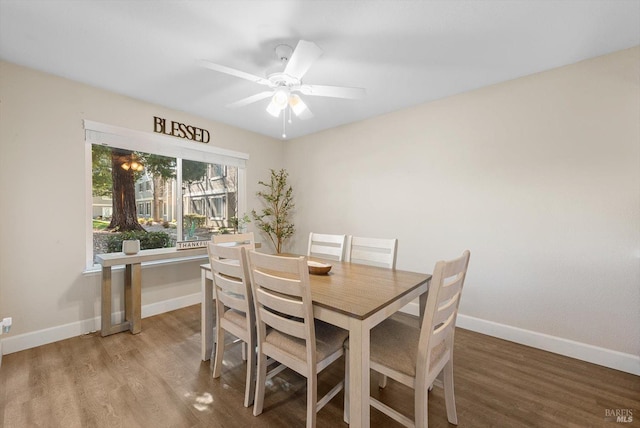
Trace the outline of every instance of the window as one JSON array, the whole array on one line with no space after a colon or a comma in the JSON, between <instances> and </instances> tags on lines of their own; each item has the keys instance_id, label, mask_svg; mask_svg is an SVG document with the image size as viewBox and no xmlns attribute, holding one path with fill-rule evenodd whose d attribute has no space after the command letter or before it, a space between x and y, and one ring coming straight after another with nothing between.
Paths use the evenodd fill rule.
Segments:
<instances>
[{"instance_id":1,"label":"window","mask_svg":"<svg viewBox=\"0 0 640 428\"><path fill-rule=\"evenodd\" d=\"M225 176L227 172L226 167L223 165L218 164L216 165L212 165L211 168L211 177L214 178L220 178Z\"/></svg>"},{"instance_id":2,"label":"window","mask_svg":"<svg viewBox=\"0 0 640 428\"><path fill-rule=\"evenodd\" d=\"M191 142L186 142L174 138L120 128L85 120L85 139L87 151L87 177L91 216L87 234L87 266L91 267L96 254L113 251L108 242L114 230L130 230L135 229L166 234L169 238L170 246L175 246L177 241L208 239L214 234L224 232L232 227L231 219L245 212L244 165L248 155ZM113 198L114 192L119 197Z\"/></svg>"}]
</instances>

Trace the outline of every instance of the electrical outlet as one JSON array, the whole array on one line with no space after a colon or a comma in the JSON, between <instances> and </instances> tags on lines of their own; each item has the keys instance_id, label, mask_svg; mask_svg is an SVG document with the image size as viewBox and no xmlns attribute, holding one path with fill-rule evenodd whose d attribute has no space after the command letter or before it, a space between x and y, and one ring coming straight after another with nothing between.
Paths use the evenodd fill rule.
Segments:
<instances>
[{"instance_id":1,"label":"electrical outlet","mask_svg":"<svg viewBox=\"0 0 640 428\"><path fill-rule=\"evenodd\" d=\"M2 319L2 333L9 333L10 329L12 325L12 317L7 317Z\"/></svg>"}]
</instances>

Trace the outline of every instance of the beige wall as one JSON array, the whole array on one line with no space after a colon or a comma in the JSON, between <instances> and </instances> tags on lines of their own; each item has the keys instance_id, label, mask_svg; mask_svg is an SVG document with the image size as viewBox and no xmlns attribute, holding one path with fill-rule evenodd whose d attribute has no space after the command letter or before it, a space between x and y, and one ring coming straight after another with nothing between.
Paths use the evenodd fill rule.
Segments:
<instances>
[{"instance_id":1,"label":"beige wall","mask_svg":"<svg viewBox=\"0 0 640 428\"><path fill-rule=\"evenodd\" d=\"M292 249L305 252L308 231L399 238L398 268L429 272L436 260L456 256L468 247L473 254L459 321L478 331L495 324L497 336L524 331L535 340L558 339L564 345L574 343L633 356L640 355L640 98L639 71L640 48L627 50L337 128L286 143L0 61L0 186L0 317L13 316L12 339L39 334L50 328L64 328L99 316L99 276L83 274L85 251L85 174L82 118L148 132L154 114L210 129L214 145L248 153L248 209L255 207L256 181L268 178L268 168L288 168L296 197L295 222L298 230ZM153 305L199 292L198 262L144 268L143 305ZM32 201L34 192L48 209L45 217Z\"/></svg>"},{"instance_id":2,"label":"beige wall","mask_svg":"<svg viewBox=\"0 0 640 428\"><path fill-rule=\"evenodd\" d=\"M247 201L249 210L254 207L257 180L269 178L269 168L282 168L283 144L279 141L201 118L129 98L5 62L0 62L0 180L2 191L0 203L0 317L13 316L12 336L2 336L6 339L99 317L99 278L96 274L82 275L85 265L85 163L83 118L140 131L152 132L153 115L205 128L211 132L211 145L250 154L247 164ZM142 305L152 305L200 292L198 262L144 269ZM122 281L122 271L116 274L116 281ZM10 351L9 342L5 342L5 352Z\"/></svg>"},{"instance_id":3,"label":"beige wall","mask_svg":"<svg viewBox=\"0 0 640 428\"><path fill-rule=\"evenodd\" d=\"M470 271L460 310L472 328L474 318L537 333L540 340L546 335L639 356L640 352L640 125L639 47L474 91L323 132L288 143L286 161L296 193L297 251L304 251L308 231L399 238L398 268L430 272L436 260L457 256L465 249L471 249Z\"/></svg>"}]
</instances>

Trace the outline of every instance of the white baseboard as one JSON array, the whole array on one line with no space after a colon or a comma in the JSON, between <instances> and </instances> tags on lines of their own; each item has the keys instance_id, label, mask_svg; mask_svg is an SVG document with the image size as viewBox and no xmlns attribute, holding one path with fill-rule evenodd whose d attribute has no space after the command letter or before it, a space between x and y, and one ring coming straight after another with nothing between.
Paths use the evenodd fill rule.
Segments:
<instances>
[{"instance_id":1,"label":"white baseboard","mask_svg":"<svg viewBox=\"0 0 640 428\"><path fill-rule=\"evenodd\" d=\"M417 301L412 301L400 310L400 312L406 313L415 316L419 316L419 305Z\"/></svg>"},{"instance_id":2,"label":"white baseboard","mask_svg":"<svg viewBox=\"0 0 640 428\"><path fill-rule=\"evenodd\" d=\"M3 348L0 354L0 360L2 353L8 354L70 338L93 332L100 330L101 326L100 317L92 318L24 334L3 338L1 345ZM200 303L202 298L200 293L192 294L164 301L143 306L141 314L143 318L152 316ZM123 312L115 313L115 323L120 322L123 318Z\"/></svg>"},{"instance_id":3,"label":"white baseboard","mask_svg":"<svg viewBox=\"0 0 640 428\"><path fill-rule=\"evenodd\" d=\"M528 346L611 368L636 375L640 375L640 356L632 355L558 337L506 325L469 316L458 314L456 326L462 328ZM419 312L418 302L411 302L400 311L417 316Z\"/></svg>"},{"instance_id":4,"label":"white baseboard","mask_svg":"<svg viewBox=\"0 0 640 428\"><path fill-rule=\"evenodd\" d=\"M611 368L636 375L640 375L640 356L633 355L536 332L460 314L456 318L458 327L551 352ZM2 355L16 352L100 330L100 317L93 318L20 335L5 337L0 342L0 365L2 360ZM201 296L199 292L193 294L148 305L142 306L142 317L145 318L200 303ZM417 302L411 302L400 311L417 316L419 311ZM116 322L122 319L123 314L119 312L116 316Z\"/></svg>"}]
</instances>

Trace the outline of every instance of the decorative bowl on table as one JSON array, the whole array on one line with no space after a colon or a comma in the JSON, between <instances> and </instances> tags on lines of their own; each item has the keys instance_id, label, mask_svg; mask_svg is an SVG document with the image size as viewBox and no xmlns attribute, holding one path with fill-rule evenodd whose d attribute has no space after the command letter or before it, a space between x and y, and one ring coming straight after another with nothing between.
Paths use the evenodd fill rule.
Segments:
<instances>
[{"instance_id":1,"label":"decorative bowl on table","mask_svg":"<svg viewBox=\"0 0 640 428\"><path fill-rule=\"evenodd\" d=\"M332 267L332 265L330 264L322 263L308 260L307 262L310 274L319 275L324 275L328 274Z\"/></svg>"}]
</instances>

